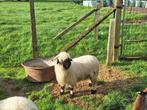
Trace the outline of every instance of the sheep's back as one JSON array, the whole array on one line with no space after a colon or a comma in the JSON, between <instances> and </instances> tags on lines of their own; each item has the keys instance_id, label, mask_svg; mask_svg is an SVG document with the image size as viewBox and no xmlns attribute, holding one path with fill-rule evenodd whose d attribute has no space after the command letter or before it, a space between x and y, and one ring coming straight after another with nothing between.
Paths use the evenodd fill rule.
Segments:
<instances>
[{"instance_id":1,"label":"sheep's back","mask_svg":"<svg viewBox=\"0 0 147 110\"><path fill-rule=\"evenodd\" d=\"M99 65L99 63L96 57L91 55L84 55L86 56L77 57L79 58L74 58L73 61L75 63L79 63L84 66L89 66L98 67Z\"/></svg>"},{"instance_id":2,"label":"sheep's back","mask_svg":"<svg viewBox=\"0 0 147 110\"><path fill-rule=\"evenodd\" d=\"M72 73L81 79L85 79L85 78L90 76L88 75L94 72L97 72L98 74L99 68L99 63L96 57L95 56L87 55L85 56L83 56L76 58L73 59L70 69L71 72L72 70L71 74Z\"/></svg>"},{"instance_id":3,"label":"sheep's back","mask_svg":"<svg viewBox=\"0 0 147 110\"><path fill-rule=\"evenodd\" d=\"M14 96L16 97L11 97L3 100L1 101L0 102L0 110L38 110L37 106L30 100L24 97L20 97Z\"/></svg>"}]
</instances>

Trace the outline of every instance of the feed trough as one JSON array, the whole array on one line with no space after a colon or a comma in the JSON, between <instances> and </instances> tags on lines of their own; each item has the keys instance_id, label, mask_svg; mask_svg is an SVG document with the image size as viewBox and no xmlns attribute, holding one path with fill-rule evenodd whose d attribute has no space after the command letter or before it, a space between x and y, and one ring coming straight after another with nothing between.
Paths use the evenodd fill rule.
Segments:
<instances>
[{"instance_id":1,"label":"feed trough","mask_svg":"<svg viewBox=\"0 0 147 110\"><path fill-rule=\"evenodd\" d=\"M26 73L26 77L29 81L36 82L45 82L49 81L53 79L55 75L54 70L53 62L50 60L45 60L38 58L36 59L28 60L23 63L22 64L23 68L24 67Z\"/></svg>"}]
</instances>

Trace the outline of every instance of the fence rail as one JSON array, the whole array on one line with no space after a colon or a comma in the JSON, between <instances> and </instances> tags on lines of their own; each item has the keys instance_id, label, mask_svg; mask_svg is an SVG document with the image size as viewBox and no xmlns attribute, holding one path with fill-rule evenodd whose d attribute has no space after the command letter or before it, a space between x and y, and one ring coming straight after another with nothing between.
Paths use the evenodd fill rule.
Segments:
<instances>
[{"instance_id":1,"label":"fence rail","mask_svg":"<svg viewBox=\"0 0 147 110\"><path fill-rule=\"evenodd\" d=\"M85 37L87 36L85 35L87 35L101 23L113 13L115 12L115 9L113 9L110 11L105 15L99 19L97 20L99 21L97 21L90 26L89 28L85 29L86 30L79 35L72 41L66 45L60 50L63 51L67 51L73 47L80 41Z\"/></svg>"},{"instance_id":2,"label":"fence rail","mask_svg":"<svg viewBox=\"0 0 147 110\"><path fill-rule=\"evenodd\" d=\"M70 26L66 28L56 36L52 39L54 39L59 38L64 36L62 35L65 35L67 33L80 23L92 14L99 9L95 9L91 10L91 11L87 13L79 19L74 23L70 25Z\"/></svg>"}]
</instances>

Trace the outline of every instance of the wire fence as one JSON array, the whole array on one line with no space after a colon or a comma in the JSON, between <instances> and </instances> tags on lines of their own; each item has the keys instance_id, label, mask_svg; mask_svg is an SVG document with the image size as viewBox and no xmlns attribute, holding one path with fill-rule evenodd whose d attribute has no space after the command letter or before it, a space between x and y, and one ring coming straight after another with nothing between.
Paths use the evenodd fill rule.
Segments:
<instances>
[{"instance_id":1,"label":"wire fence","mask_svg":"<svg viewBox=\"0 0 147 110\"><path fill-rule=\"evenodd\" d=\"M138 56L147 57L147 30L147 1L143 0L124 0L123 3L124 5L123 10L123 14L122 19L123 17L122 24L122 31L121 48L121 56Z\"/></svg>"}]
</instances>

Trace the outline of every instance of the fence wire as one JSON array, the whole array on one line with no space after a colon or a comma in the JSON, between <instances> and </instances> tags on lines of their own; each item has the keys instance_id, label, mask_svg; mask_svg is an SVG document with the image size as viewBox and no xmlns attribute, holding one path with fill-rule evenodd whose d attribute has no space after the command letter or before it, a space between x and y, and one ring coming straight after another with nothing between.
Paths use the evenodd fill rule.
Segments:
<instances>
[{"instance_id":1,"label":"fence wire","mask_svg":"<svg viewBox=\"0 0 147 110\"><path fill-rule=\"evenodd\" d=\"M124 8L123 6L122 26L122 30L121 47L121 51L120 55L123 56L140 56L147 57L147 1L143 0L124 0L123 3Z\"/></svg>"}]
</instances>

